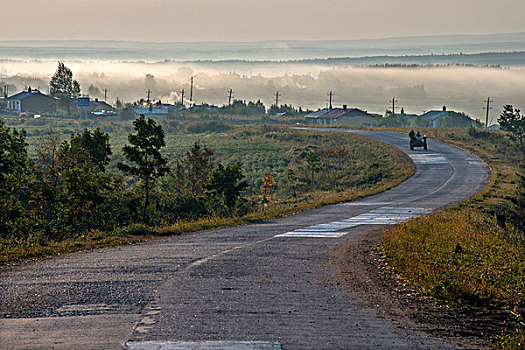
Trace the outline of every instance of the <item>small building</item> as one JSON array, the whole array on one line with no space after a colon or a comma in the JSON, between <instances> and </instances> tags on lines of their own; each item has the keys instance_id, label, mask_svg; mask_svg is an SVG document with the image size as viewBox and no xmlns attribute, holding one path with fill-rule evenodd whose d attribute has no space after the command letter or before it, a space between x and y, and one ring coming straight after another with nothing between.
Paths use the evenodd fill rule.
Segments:
<instances>
[{"instance_id":1,"label":"small building","mask_svg":"<svg viewBox=\"0 0 525 350\"><path fill-rule=\"evenodd\" d=\"M184 108L182 105L171 104L167 103L162 103L159 99L153 106L153 108L160 109L166 109L168 112L179 111Z\"/></svg>"},{"instance_id":2,"label":"small building","mask_svg":"<svg viewBox=\"0 0 525 350\"><path fill-rule=\"evenodd\" d=\"M7 110L10 111L20 113L24 112L35 113L56 113L56 98L44 94L37 90L33 90L30 88L27 89L29 90L18 93L7 98Z\"/></svg>"},{"instance_id":3,"label":"small building","mask_svg":"<svg viewBox=\"0 0 525 350\"><path fill-rule=\"evenodd\" d=\"M305 120L306 124L318 124L318 117L329 111L329 108L322 108L324 109L319 109L316 111L305 115Z\"/></svg>"},{"instance_id":4,"label":"small building","mask_svg":"<svg viewBox=\"0 0 525 350\"><path fill-rule=\"evenodd\" d=\"M190 112L204 112L208 111L209 112L214 111L218 111L221 109L220 108L214 105L210 105L205 103L203 103L200 105L194 104L190 107L187 110Z\"/></svg>"},{"instance_id":5,"label":"small building","mask_svg":"<svg viewBox=\"0 0 525 350\"><path fill-rule=\"evenodd\" d=\"M470 126L477 127L481 127L482 125L478 120L474 120L469 117L463 113L452 111L447 110L446 106L443 106L442 110L432 110L425 113L420 116L420 120L426 121L426 127L430 127L434 128L439 127L465 128Z\"/></svg>"},{"instance_id":6,"label":"small building","mask_svg":"<svg viewBox=\"0 0 525 350\"><path fill-rule=\"evenodd\" d=\"M438 120L439 120L448 116L449 110L448 112L445 105L442 110L433 110L426 112L420 116L420 118L426 120L427 122L428 127L437 127L438 125Z\"/></svg>"},{"instance_id":7,"label":"small building","mask_svg":"<svg viewBox=\"0 0 525 350\"><path fill-rule=\"evenodd\" d=\"M390 114L386 115L389 117L404 118L413 118L418 116L417 114L409 113L392 113L394 114Z\"/></svg>"},{"instance_id":8,"label":"small building","mask_svg":"<svg viewBox=\"0 0 525 350\"><path fill-rule=\"evenodd\" d=\"M134 113L138 116L143 115L147 117L150 116L163 117L168 116L168 110L163 108L155 108L151 107L149 108L135 108L133 109Z\"/></svg>"},{"instance_id":9,"label":"small building","mask_svg":"<svg viewBox=\"0 0 525 350\"><path fill-rule=\"evenodd\" d=\"M349 108L343 104L343 108L323 109L305 116L307 123L321 125L341 125L364 126L371 126L377 119L376 115L369 114L368 112L357 108Z\"/></svg>"},{"instance_id":10,"label":"small building","mask_svg":"<svg viewBox=\"0 0 525 350\"><path fill-rule=\"evenodd\" d=\"M91 115L99 117L112 117L117 115L117 111L114 107L103 101L99 101L96 97L94 100L91 100L88 109L88 111Z\"/></svg>"}]
</instances>

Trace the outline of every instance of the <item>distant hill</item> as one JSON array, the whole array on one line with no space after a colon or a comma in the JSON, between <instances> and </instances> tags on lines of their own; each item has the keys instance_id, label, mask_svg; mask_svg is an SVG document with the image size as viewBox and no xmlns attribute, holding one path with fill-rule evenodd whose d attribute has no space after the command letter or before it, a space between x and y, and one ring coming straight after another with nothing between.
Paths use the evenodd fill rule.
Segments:
<instances>
[{"instance_id":1,"label":"distant hill","mask_svg":"<svg viewBox=\"0 0 525 350\"><path fill-rule=\"evenodd\" d=\"M213 61L236 60L278 61L341 58L346 59L368 57L424 56L457 54L470 55L491 52L525 52L525 33L513 33L511 34L479 35L458 35L351 40L298 41L294 40L250 42L163 42L87 41L0 41L0 59L59 59L66 60L157 61L169 60L180 61L209 60Z\"/></svg>"},{"instance_id":2,"label":"distant hill","mask_svg":"<svg viewBox=\"0 0 525 350\"><path fill-rule=\"evenodd\" d=\"M231 69L245 65L248 66L261 65L294 65L298 64L335 67L353 66L410 68L440 66L481 66L502 67L525 66L525 51L517 52L490 52L474 54L454 54L432 55L378 56L351 57L306 59L300 60L277 61L267 60L256 61L248 60L228 60L214 61L210 60L198 61L190 61L193 63Z\"/></svg>"}]
</instances>

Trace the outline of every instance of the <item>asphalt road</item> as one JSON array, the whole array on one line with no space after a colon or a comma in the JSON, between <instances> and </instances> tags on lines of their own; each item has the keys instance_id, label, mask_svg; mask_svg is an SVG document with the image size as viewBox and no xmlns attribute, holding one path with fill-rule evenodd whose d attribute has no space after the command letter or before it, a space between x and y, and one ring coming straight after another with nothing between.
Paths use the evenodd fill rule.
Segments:
<instances>
[{"instance_id":1,"label":"asphalt road","mask_svg":"<svg viewBox=\"0 0 525 350\"><path fill-rule=\"evenodd\" d=\"M401 185L384 193L354 202L328 206L262 224L203 232L195 235L162 239L141 244L76 253L2 269L0 273L0 348L6 349L216 349L451 349L456 347L424 334L396 326L374 309L365 307L356 296L330 283L332 271L326 264L332 246L374 228L435 210L460 201L477 193L489 179L490 171L482 161L469 153L430 139L429 150L408 151L408 136L390 132L354 131L397 146L407 152L418 166L416 174Z\"/></svg>"}]
</instances>

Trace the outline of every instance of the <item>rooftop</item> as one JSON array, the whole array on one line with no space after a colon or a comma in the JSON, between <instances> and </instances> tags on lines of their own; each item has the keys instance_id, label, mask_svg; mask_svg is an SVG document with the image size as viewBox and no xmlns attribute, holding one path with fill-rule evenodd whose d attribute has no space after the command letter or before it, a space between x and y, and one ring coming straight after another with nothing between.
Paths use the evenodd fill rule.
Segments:
<instances>
[{"instance_id":1,"label":"rooftop","mask_svg":"<svg viewBox=\"0 0 525 350\"><path fill-rule=\"evenodd\" d=\"M37 95L41 95L46 97L53 98L51 96L44 94L37 90L30 90L32 91L26 90L28 91L23 91L14 95L10 96L7 100L22 100L27 98L31 96Z\"/></svg>"}]
</instances>

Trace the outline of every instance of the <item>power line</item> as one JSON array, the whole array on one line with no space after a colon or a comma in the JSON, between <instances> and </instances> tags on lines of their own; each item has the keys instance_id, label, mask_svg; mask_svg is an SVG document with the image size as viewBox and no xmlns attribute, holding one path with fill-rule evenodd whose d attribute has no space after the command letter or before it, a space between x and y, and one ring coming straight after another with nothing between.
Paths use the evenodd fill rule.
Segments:
<instances>
[{"instance_id":1,"label":"power line","mask_svg":"<svg viewBox=\"0 0 525 350\"><path fill-rule=\"evenodd\" d=\"M395 114L395 104L399 101L395 100L395 97L393 97L391 101L388 102L392 102L392 114Z\"/></svg>"},{"instance_id":2,"label":"power line","mask_svg":"<svg viewBox=\"0 0 525 350\"><path fill-rule=\"evenodd\" d=\"M233 91L231 88L229 91L228 101L228 105L231 105L232 96L234 92Z\"/></svg>"},{"instance_id":3,"label":"power line","mask_svg":"<svg viewBox=\"0 0 525 350\"><path fill-rule=\"evenodd\" d=\"M329 98L329 108L330 110L333 109L332 103L333 99L333 97L336 95L332 92L334 91L330 91L328 94Z\"/></svg>"},{"instance_id":4,"label":"power line","mask_svg":"<svg viewBox=\"0 0 525 350\"><path fill-rule=\"evenodd\" d=\"M490 104L493 102L495 102L489 98L491 97L488 97L487 100L483 101L487 103L487 106L482 109L485 109L486 111L486 121L485 125L486 129L488 128L489 118L489 112L492 107L490 107Z\"/></svg>"},{"instance_id":5,"label":"power line","mask_svg":"<svg viewBox=\"0 0 525 350\"><path fill-rule=\"evenodd\" d=\"M194 79L193 75L190 79L191 83L190 84L190 107L193 101L193 87Z\"/></svg>"}]
</instances>

